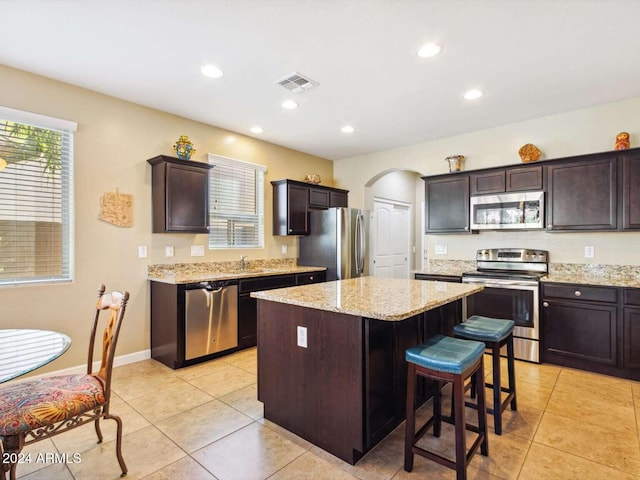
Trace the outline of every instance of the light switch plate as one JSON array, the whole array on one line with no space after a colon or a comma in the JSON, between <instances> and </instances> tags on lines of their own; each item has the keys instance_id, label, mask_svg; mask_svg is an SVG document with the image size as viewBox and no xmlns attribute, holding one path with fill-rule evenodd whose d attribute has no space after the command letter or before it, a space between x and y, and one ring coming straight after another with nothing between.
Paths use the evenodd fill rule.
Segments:
<instances>
[{"instance_id":1,"label":"light switch plate","mask_svg":"<svg viewBox=\"0 0 640 480\"><path fill-rule=\"evenodd\" d=\"M174 247L172 246L166 246L165 249L165 257L174 257Z\"/></svg>"},{"instance_id":2,"label":"light switch plate","mask_svg":"<svg viewBox=\"0 0 640 480\"><path fill-rule=\"evenodd\" d=\"M200 245L192 245L191 248L191 256L204 256L204 246Z\"/></svg>"},{"instance_id":3,"label":"light switch plate","mask_svg":"<svg viewBox=\"0 0 640 480\"><path fill-rule=\"evenodd\" d=\"M299 347L308 348L307 345L307 328L305 327L297 326L297 344Z\"/></svg>"},{"instance_id":4,"label":"light switch plate","mask_svg":"<svg viewBox=\"0 0 640 480\"><path fill-rule=\"evenodd\" d=\"M587 258L594 258L595 251L593 246L585 246L584 249L584 257Z\"/></svg>"},{"instance_id":5,"label":"light switch plate","mask_svg":"<svg viewBox=\"0 0 640 480\"><path fill-rule=\"evenodd\" d=\"M141 258L145 258L149 255L148 254L147 246L139 246L138 249L138 257Z\"/></svg>"}]
</instances>

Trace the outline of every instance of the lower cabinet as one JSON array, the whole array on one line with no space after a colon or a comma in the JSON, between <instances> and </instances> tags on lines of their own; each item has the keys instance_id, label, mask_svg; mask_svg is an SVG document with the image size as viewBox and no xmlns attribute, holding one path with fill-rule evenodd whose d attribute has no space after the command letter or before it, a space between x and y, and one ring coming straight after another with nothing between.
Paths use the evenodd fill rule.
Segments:
<instances>
[{"instance_id":1,"label":"lower cabinet","mask_svg":"<svg viewBox=\"0 0 640 480\"><path fill-rule=\"evenodd\" d=\"M542 361L605 374L628 378L640 379L640 289L627 289L615 287L580 285L576 284L542 283Z\"/></svg>"},{"instance_id":2,"label":"lower cabinet","mask_svg":"<svg viewBox=\"0 0 640 480\"><path fill-rule=\"evenodd\" d=\"M623 366L624 368L640 370L640 289L636 289L624 288L623 293Z\"/></svg>"},{"instance_id":3,"label":"lower cabinet","mask_svg":"<svg viewBox=\"0 0 640 480\"><path fill-rule=\"evenodd\" d=\"M322 282L325 282L326 274L324 271L252 278L240 280L238 284L238 348L249 348L257 345L257 303L256 299L250 296L251 292Z\"/></svg>"}]
</instances>

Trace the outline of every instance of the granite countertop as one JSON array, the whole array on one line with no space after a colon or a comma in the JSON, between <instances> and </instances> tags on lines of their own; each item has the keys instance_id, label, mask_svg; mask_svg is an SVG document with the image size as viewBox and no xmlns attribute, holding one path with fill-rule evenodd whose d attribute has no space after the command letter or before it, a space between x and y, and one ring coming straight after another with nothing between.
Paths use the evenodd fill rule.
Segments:
<instances>
[{"instance_id":1,"label":"granite countertop","mask_svg":"<svg viewBox=\"0 0 640 480\"><path fill-rule=\"evenodd\" d=\"M295 263L295 259L284 259L280 260L246 260L245 269L241 269L238 261L189 263L151 265L147 266L147 279L153 281L172 284L178 284L195 283L203 281L237 280L237 279L279 275L325 271L326 267L299 266Z\"/></svg>"},{"instance_id":2,"label":"granite countertop","mask_svg":"<svg viewBox=\"0 0 640 480\"><path fill-rule=\"evenodd\" d=\"M623 287L636 288L640 288L640 277L609 275L596 275L584 273L552 273L540 279L544 282L565 283L604 286Z\"/></svg>"},{"instance_id":3,"label":"granite countertop","mask_svg":"<svg viewBox=\"0 0 640 480\"><path fill-rule=\"evenodd\" d=\"M390 321L399 321L481 291L483 287L477 285L402 279L394 279L375 277L361 277L351 279L313 284L251 293L254 298L339 313Z\"/></svg>"}]
</instances>

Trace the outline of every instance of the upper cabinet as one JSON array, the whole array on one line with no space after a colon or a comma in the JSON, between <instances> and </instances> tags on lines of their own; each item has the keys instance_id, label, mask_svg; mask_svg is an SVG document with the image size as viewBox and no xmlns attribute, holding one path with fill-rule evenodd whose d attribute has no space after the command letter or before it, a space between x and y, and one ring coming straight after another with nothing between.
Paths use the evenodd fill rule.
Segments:
<instances>
[{"instance_id":1,"label":"upper cabinet","mask_svg":"<svg viewBox=\"0 0 640 480\"><path fill-rule=\"evenodd\" d=\"M635 229L640 229L640 153L630 153L624 155L619 166L620 173L619 182L622 200L622 210L621 214L622 218L622 229L626 230Z\"/></svg>"},{"instance_id":2,"label":"upper cabinet","mask_svg":"<svg viewBox=\"0 0 640 480\"><path fill-rule=\"evenodd\" d=\"M554 163L545 166L547 182L547 231L566 230L615 230L617 226L617 158L608 155L598 158L585 157L585 159Z\"/></svg>"},{"instance_id":3,"label":"upper cabinet","mask_svg":"<svg viewBox=\"0 0 640 480\"><path fill-rule=\"evenodd\" d=\"M273 188L273 235L309 235L309 209L324 209L332 207L348 207L348 191L340 189L306 183L288 179L271 181Z\"/></svg>"},{"instance_id":4,"label":"upper cabinet","mask_svg":"<svg viewBox=\"0 0 640 480\"><path fill-rule=\"evenodd\" d=\"M516 165L459 173L454 173L422 178L425 182L425 209L426 233L470 233L469 212L470 196L522 191L544 191L546 227L547 232L640 230L640 147L628 150L605 152L543 161L535 165Z\"/></svg>"},{"instance_id":5,"label":"upper cabinet","mask_svg":"<svg viewBox=\"0 0 640 480\"><path fill-rule=\"evenodd\" d=\"M209 170L214 167L206 163L184 160L168 156L161 155L147 160L152 166L152 199L153 233L209 233Z\"/></svg>"},{"instance_id":6,"label":"upper cabinet","mask_svg":"<svg viewBox=\"0 0 640 480\"><path fill-rule=\"evenodd\" d=\"M469 203L470 197L469 192L470 176L463 174L454 174L436 177L423 177L425 184L425 233L470 233L470 214Z\"/></svg>"},{"instance_id":7,"label":"upper cabinet","mask_svg":"<svg viewBox=\"0 0 640 480\"><path fill-rule=\"evenodd\" d=\"M471 195L476 195L533 190L541 190L543 186L543 172L541 164L536 166L499 169L489 171L470 175L470 185Z\"/></svg>"}]
</instances>

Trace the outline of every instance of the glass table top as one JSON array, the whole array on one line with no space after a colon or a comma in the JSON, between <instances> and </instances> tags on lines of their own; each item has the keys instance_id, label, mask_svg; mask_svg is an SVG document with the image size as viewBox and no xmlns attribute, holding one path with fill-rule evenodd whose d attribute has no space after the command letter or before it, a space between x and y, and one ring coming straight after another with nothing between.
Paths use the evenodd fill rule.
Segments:
<instances>
[{"instance_id":1,"label":"glass table top","mask_svg":"<svg viewBox=\"0 0 640 480\"><path fill-rule=\"evenodd\" d=\"M71 346L71 340L67 335L53 331L24 329L0 329L0 384L32 371L54 360L64 353Z\"/></svg>"}]
</instances>

